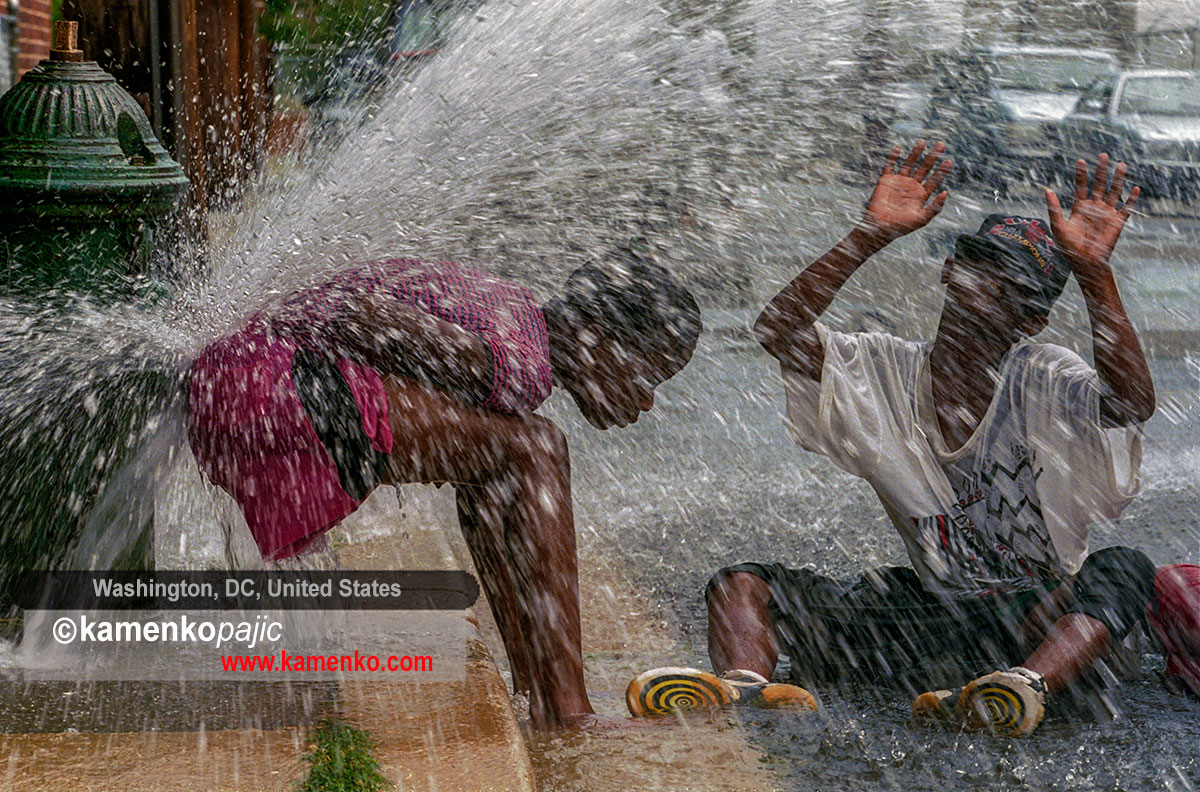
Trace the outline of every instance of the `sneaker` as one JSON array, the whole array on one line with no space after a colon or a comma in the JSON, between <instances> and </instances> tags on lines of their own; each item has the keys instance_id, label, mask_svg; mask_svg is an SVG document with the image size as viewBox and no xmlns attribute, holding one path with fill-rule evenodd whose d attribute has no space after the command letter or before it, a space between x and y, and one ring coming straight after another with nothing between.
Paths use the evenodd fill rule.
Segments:
<instances>
[{"instance_id":1,"label":"sneaker","mask_svg":"<svg viewBox=\"0 0 1200 792\"><path fill-rule=\"evenodd\" d=\"M919 724L951 725L969 731L988 731L999 736L1028 736L1037 728L1044 716L1045 685L1041 676L1025 668L1016 667L1005 671L998 671L981 677L958 689L931 691L918 696L913 705L913 721Z\"/></svg>"},{"instance_id":2,"label":"sneaker","mask_svg":"<svg viewBox=\"0 0 1200 792\"><path fill-rule=\"evenodd\" d=\"M1040 675L1019 666L1006 671L998 671L979 678L965 686L957 701L957 713L966 730L986 730L1001 736L1028 736L1037 728L1044 716L1045 683Z\"/></svg>"},{"instance_id":3,"label":"sneaker","mask_svg":"<svg viewBox=\"0 0 1200 792\"><path fill-rule=\"evenodd\" d=\"M794 685L770 682L757 673L743 670L732 670L719 677L711 673L689 668L664 667L647 671L633 679L627 688L626 699L629 711L636 717L656 717L694 710L713 711L732 706L747 706L763 708L793 708L816 711L818 707L812 695L802 688Z\"/></svg>"}]
</instances>

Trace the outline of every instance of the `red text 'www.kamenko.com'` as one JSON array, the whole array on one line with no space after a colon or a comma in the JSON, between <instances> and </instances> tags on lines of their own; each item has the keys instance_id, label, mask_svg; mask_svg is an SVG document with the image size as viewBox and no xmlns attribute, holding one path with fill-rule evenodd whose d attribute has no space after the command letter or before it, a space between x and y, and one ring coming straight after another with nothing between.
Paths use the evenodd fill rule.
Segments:
<instances>
[{"instance_id":1,"label":"red text 'www.kamenko.com'","mask_svg":"<svg viewBox=\"0 0 1200 792\"><path fill-rule=\"evenodd\" d=\"M388 655L362 654L356 650L351 654L326 655L308 654L296 654L281 651L277 654L263 655L222 655L220 659L222 670L226 672L288 673L293 672L354 673L433 673L434 661L431 656L417 655Z\"/></svg>"}]
</instances>

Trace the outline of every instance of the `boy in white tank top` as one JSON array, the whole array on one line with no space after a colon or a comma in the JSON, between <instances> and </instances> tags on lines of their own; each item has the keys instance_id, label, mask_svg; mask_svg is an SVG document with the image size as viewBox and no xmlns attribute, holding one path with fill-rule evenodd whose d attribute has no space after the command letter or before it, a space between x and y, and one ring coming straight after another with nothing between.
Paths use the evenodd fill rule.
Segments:
<instances>
[{"instance_id":1,"label":"boy in white tank top","mask_svg":"<svg viewBox=\"0 0 1200 792\"><path fill-rule=\"evenodd\" d=\"M1139 489L1141 424L1155 411L1154 387L1139 342L1122 305L1108 260L1139 193L1134 186L1123 201L1126 164L1117 163L1110 182L1108 155L1101 154L1091 183L1085 161L1077 162L1073 210L1065 216L1053 191L1045 191L1051 225L1030 218L989 215L976 233L962 235L941 273L947 296L934 340L915 344L882 333L835 333L817 322L846 281L875 251L928 223L946 203L940 184L952 166L940 141L928 153L919 141L901 163L899 145L892 151L859 223L848 236L803 271L768 304L754 327L761 344L780 362L787 395L787 428L798 443L870 483L904 542L912 567L881 569L845 583L780 564L745 563L720 570L707 587L710 656L718 676L688 669L658 669L639 676L629 687L629 705L636 715L663 712L649 692L689 679L723 692L716 700L816 705L800 687L767 683L781 651L790 657L792 680L803 684L853 674L904 679L919 690L932 682L935 663L1014 665L953 689L921 694L913 715L1017 736L1031 733L1042 719L1044 699L1082 676L1138 623L1153 590L1154 565L1136 549L1110 548L1087 555L1088 525L1118 515ZM1091 320L1095 370L1069 349L1027 340L1046 326L1050 309L1072 272L1079 282Z\"/></svg>"}]
</instances>

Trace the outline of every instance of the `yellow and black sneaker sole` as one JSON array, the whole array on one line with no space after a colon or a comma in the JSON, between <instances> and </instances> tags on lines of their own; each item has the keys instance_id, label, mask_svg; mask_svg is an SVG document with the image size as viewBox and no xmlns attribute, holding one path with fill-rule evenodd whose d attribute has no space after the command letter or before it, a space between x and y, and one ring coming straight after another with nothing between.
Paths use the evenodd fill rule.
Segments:
<instances>
[{"instance_id":1,"label":"yellow and black sneaker sole","mask_svg":"<svg viewBox=\"0 0 1200 792\"><path fill-rule=\"evenodd\" d=\"M713 674L696 669L677 667L663 667L647 671L634 678L627 687L626 700L629 711L634 717L659 717L694 711L715 711L729 706L738 698L738 692L725 681Z\"/></svg>"},{"instance_id":2,"label":"yellow and black sneaker sole","mask_svg":"<svg viewBox=\"0 0 1200 792\"><path fill-rule=\"evenodd\" d=\"M970 683L964 688L957 703L957 715L967 731L986 731L995 735L1008 737L1027 736L1035 730L1044 717L1044 706L1041 697L1025 682L1014 674L1003 672L997 672Z\"/></svg>"},{"instance_id":3,"label":"yellow and black sneaker sole","mask_svg":"<svg viewBox=\"0 0 1200 792\"><path fill-rule=\"evenodd\" d=\"M770 709L790 709L818 711L818 703L808 691L796 685L766 682L750 683L722 678L711 673L689 668L666 667L648 670L631 681L626 692L627 708L636 717L658 717L691 711L714 711L734 705Z\"/></svg>"}]
</instances>

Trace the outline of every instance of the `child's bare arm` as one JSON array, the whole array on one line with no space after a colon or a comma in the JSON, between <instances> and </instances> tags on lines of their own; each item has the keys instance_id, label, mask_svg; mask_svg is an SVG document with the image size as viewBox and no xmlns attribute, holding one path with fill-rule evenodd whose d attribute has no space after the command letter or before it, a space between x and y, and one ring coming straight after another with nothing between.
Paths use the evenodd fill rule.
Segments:
<instances>
[{"instance_id":1,"label":"child's bare arm","mask_svg":"<svg viewBox=\"0 0 1200 792\"><path fill-rule=\"evenodd\" d=\"M493 385L493 364L491 350L479 336L418 308L401 303L383 290L356 295L348 300L331 329L331 342L343 352L360 359L384 373L405 377L445 392L468 404L479 404L487 398Z\"/></svg>"},{"instance_id":2,"label":"child's bare arm","mask_svg":"<svg viewBox=\"0 0 1200 792\"><path fill-rule=\"evenodd\" d=\"M939 141L922 160L925 143L919 140L899 168L894 169L902 151L899 145L893 149L867 203L863 218L845 238L815 261L773 298L756 320L755 333L763 347L782 363L808 377L819 380L824 358L824 352L813 325L829 306L835 295L863 262L896 238L922 227L938 214L946 201L947 193L936 191L954 164L949 160L937 161L946 147Z\"/></svg>"},{"instance_id":3,"label":"child's bare arm","mask_svg":"<svg viewBox=\"0 0 1200 792\"><path fill-rule=\"evenodd\" d=\"M1095 365L1102 384L1101 419L1107 426L1126 426L1146 421L1155 411L1155 394L1152 380L1140 343L1124 308L1108 261L1141 190L1133 186L1125 202L1121 201L1126 169L1124 162L1117 163L1111 184L1108 180L1109 156L1101 153L1089 192L1087 164L1082 158L1076 163L1074 204L1069 219L1064 217L1057 195L1050 189L1045 192L1053 234L1079 282L1091 323Z\"/></svg>"}]
</instances>

